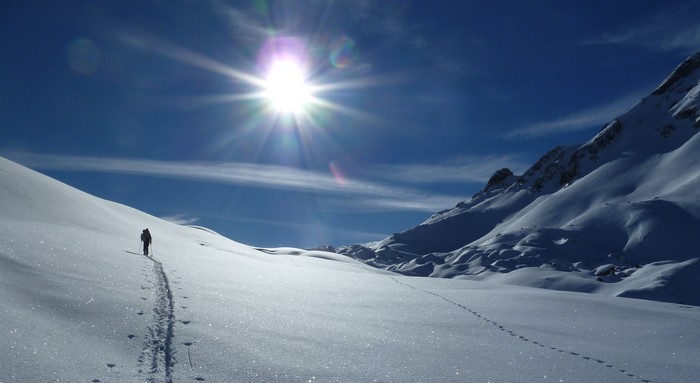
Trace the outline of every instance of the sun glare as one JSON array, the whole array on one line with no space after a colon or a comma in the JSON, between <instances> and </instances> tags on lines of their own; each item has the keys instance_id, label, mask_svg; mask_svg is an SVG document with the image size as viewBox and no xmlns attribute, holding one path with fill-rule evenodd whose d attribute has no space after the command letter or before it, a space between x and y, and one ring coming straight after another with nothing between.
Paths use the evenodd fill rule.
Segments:
<instances>
[{"instance_id":1,"label":"sun glare","mask_svg":"<svg viewBox=\"0 0 700 383\"><path fill-rule=\"evenodd\" d=\"M305 74L303 68L297 63L291 60L275 61L271 66L265 80L265 96L277 111L284 113L298 113L302 111L311 98L311 88L306 82Z\"/></svg>"}]
</instances>

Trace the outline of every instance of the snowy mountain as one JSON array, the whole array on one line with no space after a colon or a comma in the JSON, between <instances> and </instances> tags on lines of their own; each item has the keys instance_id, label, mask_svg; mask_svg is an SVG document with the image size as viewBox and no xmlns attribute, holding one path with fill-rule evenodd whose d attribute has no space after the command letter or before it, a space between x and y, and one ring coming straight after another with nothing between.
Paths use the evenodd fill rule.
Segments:
<instances>
[{"instance_id":1,"label":"snowy mountain","mask_svg":"<svg viewBox=\"0 0 700 383\"><path fill-rule=\"evenodd\" d=\"M372 268L340 254L287 248L257 249L226 239L205 228L178 226L116 203L98 199L0 157L0 383L29 382L458 382L470 381L529 382L539 381L596 382L695 382L700 372L699 307L450 279L408 277ZM153 235L152 258L139 254L139 233L147 226Z\"/></svg>"},{"instance_id":2,"label":"snowy mountain","mask_svg":"<svg viewBox=\"0 0 700 383\"><path fill-rule=\"evenodd\" d=\"M700 51L682 63L659 87L624 114L612 120L594 137L584 145L553 148L523 174L517 177L508 168L497 171L482 191L451 209L435 214L418 226L371 245L356 245L339 248L338 252L352 256L370 265L410 275L499 281L503 283L695 304L700 306L700 279L694 277L700 273L700 118Z\"/></svg>"}]
</instances>

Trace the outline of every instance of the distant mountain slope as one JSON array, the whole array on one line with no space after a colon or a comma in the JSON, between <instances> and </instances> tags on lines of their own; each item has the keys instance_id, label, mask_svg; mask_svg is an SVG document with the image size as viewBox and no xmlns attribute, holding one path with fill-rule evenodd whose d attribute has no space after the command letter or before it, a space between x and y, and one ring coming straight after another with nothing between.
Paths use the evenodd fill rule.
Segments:
<instances>
[{"instance_id":1,"label":"distant mountain slope","mask_svg":"<svg viewBox=\"0 0 700 383\"><path fill-rule=\"evenodd\" d=\"M454 208L437 213L418 226L369 246L356 245L339 248L339 252L358 258L371 265L411 275L495 279L524 285L700 304L687 290L700 288L690 275L700 272L700 85L700 51L685 61L655 90L625 113L610 122L591 140L581 146L557 147L550 151L522 175L516 177L508 168L497 171L483 190Z\"/></svg>"}]
</instances>

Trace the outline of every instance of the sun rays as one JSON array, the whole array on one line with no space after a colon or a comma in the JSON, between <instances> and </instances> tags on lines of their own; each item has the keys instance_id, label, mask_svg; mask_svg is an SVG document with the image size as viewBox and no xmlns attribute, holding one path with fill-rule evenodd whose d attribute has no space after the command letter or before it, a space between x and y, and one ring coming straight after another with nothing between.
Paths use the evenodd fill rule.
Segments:
<instances>
[{"instance_id":1,"label":"sun rays","mask_svg":"<svg viewBox=\"0 0 700 383\"><path fill-rule=\"evenodd\" d=\"M188 94L162 100L182 110L230 107L230 125L221 126L218 137L213 137L206 151L212 154L230 153L240 159L253 162L269 161L302 166L325 167L330 171L330 163L347 150L344 140L357 133L346 129L355 122L360 126L383 125L386 121L373 113L361 108L362 93L373 87L383 86L395 80L370 76L371 66L360 61L358 51L351 39L345 36L327 41L321 46L318 40L302 36L289 36L273 31L256 43L249 42L247 60L236 59L234 64L222 58L228 55L203 53L141 31L129 30L121 33L120 40L128 45L216 75L222 80L218 87L224 91L217 94ZM232 45L228 49L235 50L240 48Z\"/></svg>"}]
</instances>

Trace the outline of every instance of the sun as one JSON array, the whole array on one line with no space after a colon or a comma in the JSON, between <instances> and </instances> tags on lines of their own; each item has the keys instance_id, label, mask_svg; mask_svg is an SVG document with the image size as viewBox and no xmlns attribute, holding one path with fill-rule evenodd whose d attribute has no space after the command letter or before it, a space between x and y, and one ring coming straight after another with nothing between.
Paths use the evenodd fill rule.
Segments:
<instances>
[{"instance_id":1,"label":"sun","mask_svg":"<svg viewBox=\"0 0 700 383\"><path fill-rule=\"evenodd\" d=\"M296 114L302 112L311 99L311 87L306 80L306 74L300 63L290 59L286 59L273 62L270 67L264 82L265 91L264 96L271 104L275 110L281 113L289 113Z\"/></svg>"}]
</instances>

